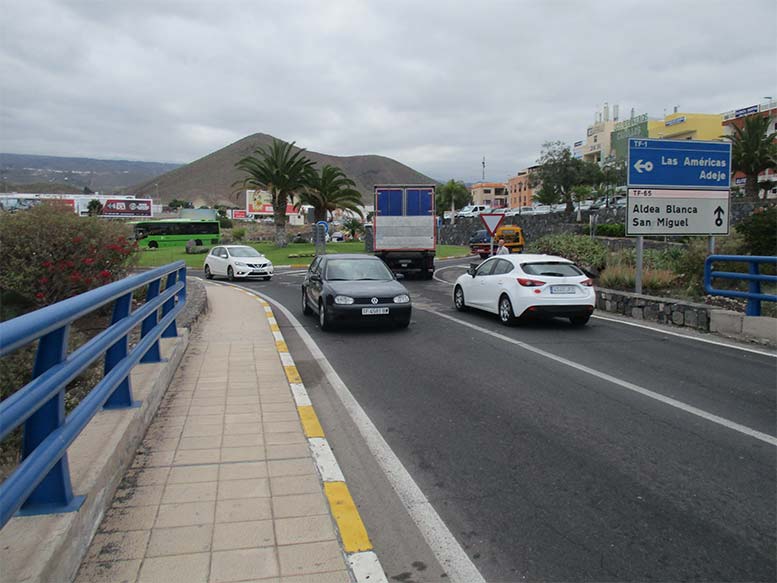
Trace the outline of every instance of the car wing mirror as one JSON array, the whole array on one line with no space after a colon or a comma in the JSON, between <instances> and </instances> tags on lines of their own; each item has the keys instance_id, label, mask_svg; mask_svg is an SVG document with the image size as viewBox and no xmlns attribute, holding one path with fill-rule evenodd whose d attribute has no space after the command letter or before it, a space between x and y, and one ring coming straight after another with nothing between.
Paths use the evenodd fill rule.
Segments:
<instances>
[{"instance_id":1,"label":"car wing mirror","mask_svg":"<svg viewBox=\"0 0 777 583\"><path fill-rule=\"evenodd\" d=\"M309 276L310 281L319 282L321 281L321 276L318 274L317 274L314 273Z\"/></svg>"},{"instance_id":2,"label":"car wing mirror","mask_svg":"<svg viewBox=\"0 0 777 583\"><path fill-rule=\"evenodd\" d=\"M396 273L395 275L394 273L395 279L400 280L405 278L405 275L402 273Z\"/></svg>"},{"instance_id":3,"label":"car wing mirror","mask_svg":"<svg viewBox=\"0 0 777 583\"><path fill-rule=\"evenodd\" d=\"M467 273L473 277L475 277L476 273L477 265L473 264L471 264L468 269L467 272Z\"/></svg>"}]
</instances>

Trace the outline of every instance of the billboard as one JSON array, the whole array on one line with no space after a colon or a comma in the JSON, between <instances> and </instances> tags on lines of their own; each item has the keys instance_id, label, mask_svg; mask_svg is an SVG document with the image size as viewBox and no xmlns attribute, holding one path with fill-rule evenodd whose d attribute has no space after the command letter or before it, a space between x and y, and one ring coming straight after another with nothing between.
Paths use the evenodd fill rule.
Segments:
<instances>
[{"instance_id":1,"label":"billboard","mask_svg":"<svg viewBox=\"0 0 777 583\"><path fill-rule=\"evenodd\" d=\"M621 160L626 160L628 153L628 144L629 138L648 138L648 119L646 114L633 119L634 123L628 123L620 122L611 134L611 146L612 152L616 159Z\"/></svg>"},{"instance_id":2,"label":"billboard","mask_svg":"<svg viewBox=\"0 0 777 583\"><path fill-rule=\"evenodd\" d=\"M54 195L49 196L17 194L4 194L0 196L0 210L12 212L28 209L41 204L48 204L66 208L74 213L76 210L76 199Z\"/></svg>"},{"instance_id":3,"label":"billboard","mask_svg":"<svg viewBox=\"0 0 777 583\"><path fill-rule=\"evenodd\" d=\"M148 218L152 217L152 199L129 199L109 198L104 200L101 216L112 217L141 217Z\"/></svg>"},{"instance_id":4,"label":"billboard","mask_svg":"<svg viewBox=\"0 0 777 583\"><path fill-rule=\"evenodd\" d=\"M250 215L268 215L273 215L272 196L268 191L246 190L246 212ZM286 205L286 215L296 214L296 211L291 203Z\"/></svg>"}]
</instances>

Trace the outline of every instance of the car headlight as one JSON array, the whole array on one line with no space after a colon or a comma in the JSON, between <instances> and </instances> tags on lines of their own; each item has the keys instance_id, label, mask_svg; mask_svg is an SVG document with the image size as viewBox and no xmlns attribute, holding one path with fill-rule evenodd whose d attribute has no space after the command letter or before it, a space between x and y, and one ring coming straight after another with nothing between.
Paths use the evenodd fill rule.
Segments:
<instances>
[{"instance_id":1,"label":"car headlight","mask_svg":"<svg viewBox=\"0 0 777 583\"><path fill-rule=\"evenodd\" d=\"M247 267L247 264L242 262L236 261L233 263L237 266L243 267Z\"/></svg>"},{"instance_id":2,"label":"car headlight","mask_svg":"<svg viewBox=\"0 0 777 583\"><path fill-rule=\"evenodd\" d=\"M406 294L401 294L399 295L394 297L393 302L394 300L394 303L402 304L411 302L410 301L410 297Z\"/></svg>"},{"instance_id":3,"label":"car headlight","mask_svg":"<svg viewBox=\"0 0 777 583\"><path fill-rule=\"evenodd\" d=\"M340 295L336 295L334 299L334 303L336 304L345 305L349 305L354 303L354 299L352 297Z\"/></svg>"}]
</instances>

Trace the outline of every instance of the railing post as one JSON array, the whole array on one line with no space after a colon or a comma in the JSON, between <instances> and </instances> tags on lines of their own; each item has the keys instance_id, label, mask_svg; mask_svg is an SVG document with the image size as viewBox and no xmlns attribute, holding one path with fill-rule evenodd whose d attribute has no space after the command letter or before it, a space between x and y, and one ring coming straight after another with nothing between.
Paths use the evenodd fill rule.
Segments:
<instances>
[{"instance_id":1,"label":"railing post","mask_svg":"<svg viewBox=\"0 0 777 583\"><path fill-rule=\"evenodd\" d=\"M174 319L169 326L165 329L161 335L162 338L170 338L177 337L176 321ZM170 312L174 308L176 300L176 296L173 296L163 304L162 311L162 318ZM177 271L173 271L167 276L165 289L169 289L176 284Z\"/></svg>"},{"instance_id":2,"label":"railing post","mask_svg":"<svg viewBox=\"0 0 777 583\"><path fill-rule=\"evenodd\" d=\"M140 360L140 363L157 363L162 362L158 339ZM141 327L141 338L145 337L158 323L157 310L154 310L150 315L143 320ZM149 283L146 296L146 303L159 295L161 278Z\"/></svg>"},{"instance_id":3,"label":"railing post","mask_svg":"<svg viewBox=\"0 0 777 583\"><path fill-rule=\"evenodd\" d=\"M187 298L187 281L186 272L187 270L185 266L179 270L178 275L178 281L183 282L183 289L179 293L178 302L185 302Z\"/></svg>"},{"instance_id":4,"label":"railing post","mask_svg":"<svg viewBox=\"0 0 777 583\"><path fill-rule=\"evenodd\" d=\"M752 297L747 299L746 314L748 316L761 316L761 301ZM748 289L749 293L754 294L761 294L761 288L760 281L756 280L749 280ZM749 274L754 275L759 275L759 264L755 261L750 261L748 265L749 269Z\"/></svg>"},{"instance_id":5,"label":"railing post","mask_svg":"<svg viewBox=\"0 0 777 583\"><path fill-rule=\"evenodd\" d=\"M129 374L116 388L103 406L104 409L119 409L139 406L140 401L133 401L132 396ZM107 350L105 359L104 372L106 375L127 356L128 342L128 338L126 335ZM131 314L132 291L116 300L114 307L111 325L115 324Z\"/></svg>"},{"instance_id":6,"label":"railing post","mask_svg":"<svg viewBox=\"0 0 777 583\"><path fill-rule=\"evenodd\" d=\"M66 452L28 497L19 511L19 515L35 515L54 511L63 512L77 509L83 501L83 497L73 497L68 461ZM63 387L25 422L22 449L22 459L26 458L55 430L62 425L65 419L65 387ZM49 369L65 360L67 355L67 343L69 324L47 334L40 339L37 350L33 370L33 378L37 378Z\"/></svg>"}]
</instances>

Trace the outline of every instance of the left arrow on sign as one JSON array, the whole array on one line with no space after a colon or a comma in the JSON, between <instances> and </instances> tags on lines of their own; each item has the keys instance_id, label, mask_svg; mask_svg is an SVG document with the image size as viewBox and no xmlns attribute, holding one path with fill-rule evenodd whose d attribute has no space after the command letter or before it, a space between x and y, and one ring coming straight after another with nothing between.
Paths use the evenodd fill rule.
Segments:
<instances>
[{"instance_id":1,"label":"left arrow on sign","mask_svg":"<svg viewBox=\"0 0 777 583\"><path fill-rule=\"evenodd\" d=\"M643 170L648 172L652 171L653 167L653 163L651 161L645 162L641 159L634 164L634 168L636 169L638 173L642 173Z\"/></svg>"}]
</instances>

